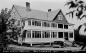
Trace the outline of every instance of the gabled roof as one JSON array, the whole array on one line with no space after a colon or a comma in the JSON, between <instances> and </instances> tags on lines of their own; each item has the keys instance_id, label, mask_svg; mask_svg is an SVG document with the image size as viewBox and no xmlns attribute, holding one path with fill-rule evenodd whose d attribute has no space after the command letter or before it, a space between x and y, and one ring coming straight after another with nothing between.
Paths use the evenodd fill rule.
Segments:
<instances>
[{"instance_id":1,"label":"gabled roof","mask_svg":"<svg viewBox=\"0 0 86 53\"><path fill-rule=\"evenodd\" d=\"M53 20L55 16L60 10L57 10L49 12L41 11L39 10L31 9L31 11L27 11L26 8L26 7L19 6L17 5L13 5L14 9L15 7L22 19L23 18L32 18L45 20L51 20L49 21Z\"/></svg>"},{"instance_id":2,"label":"gabled roof","mask_svg":"<svg viewBox=\"0 0 86 53\"><path fill-rule=\"evenodd\" d=\"M56 17L57 14L61 11L61 9L55 10L50 12L45 12L45 11L35 10L35 9L32 9L29 11L29 10L26 10L26 7L22 7L23 6L13 5L13 8L15 8L18 13L20 15L20 18L34 18L34 19L48 20L48 21L53 21L54 18ZM64 20L66 20L66 22L65 23L67 23L68 24L67 20L66 20L66 18L64 17L65 19ZM59 23L59 21L57 21ZM64 23L64 22L63 23Z\"/></svg>"},{"instance_id":3,"label":"gabled roof","mask_svg":"<svg viewBox=\"0 0 86 53\"><path fill-rule=\"evenodd\" d=\"M53 20L54 21L58 23L67 24L69 24L64 15L61 10L55 17ZM59 20L59 19L58 15L62 16L62 18L61 16L62 20Z\"/></svg>"}]
</instances>

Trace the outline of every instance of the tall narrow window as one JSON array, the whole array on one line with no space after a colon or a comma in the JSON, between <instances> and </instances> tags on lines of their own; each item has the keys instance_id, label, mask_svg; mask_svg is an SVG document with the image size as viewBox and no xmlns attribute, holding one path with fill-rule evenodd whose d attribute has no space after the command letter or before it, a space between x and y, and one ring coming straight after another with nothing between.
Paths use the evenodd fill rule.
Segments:
<instances>
[{"instance_id":1,"label":"tall narrow window","mask_svg":"<svg viewBox=\"0 0 86 53\"><path fill-rule=\"evenodd\" d=\"M42 33L42 37L45 38L50 38L50 32L47 31L43 31Z\"/></svg>"},{"instance_id":2,"label":"tall narrow window","mask_svg":"<svg viewBox=\"0 0 86 53\"><path fill-rule=\"evenodd\" d=\"M72 38L73 38L73 33L71 33L73 32L69 33L69 37Z\"/></svg>"},{"instance_id":3,"label":"tall narrow window","mask_svg":"<svg viewBox=\"0 0 86 53\"><path fill-rule=\"evenodd\" d=\"M51 27L57 27L57 24L55 23L51 23Z\"/></svg>"},{"instance_id":4,"label":"tall narrow window","mask_svg":"<svg viewBox=\"0 0 86 53\"><path fill-rule=\"evenodd\" d=\"M63 28L63 24L58 24L58 28Z\"/></svg>"},{"instance_id":5,"label":"tall narrow window","mask_svg":"<svg viewBox=\"0 0 86 53\"><path fill-rule=\"evenodd\" d=\"M32 21L32 25L35 25L35 21L33 19Z\"/></svg>"},{"instance_id":6,"label":"tall narrow window","mask_svg":"<svg viewBox=\"0 0 86 53\"><path fill-rule=\"evenodd\" d=\"M56 38L57 36L57 32L51 32L51 38Z\"/></svg>"},{"instance_id":7,"label":"tall narrow window","mask_svg":"<svg viewBox=\"0 0 86 53\"><path fill-rule=\"evenodd\" d=\"M67 40L69 39L68 34L68 32L64 32L64 39Z\"/></svg>"},{"instance_id":8,"label":"tall narrow window","mask_svg":"<svg viewBox=\"0 0 86 53\"><path fill-rule=\"evenodd\" d=\"M63 32L58 32L58 38L63 38Z\"/></svg>"},{"instance_id":9,"label":"tall narrow window","mask_svg":"<svg viewBox=\"0 0 86 53\"><path fill-rule=\"evenodd\" d=\"M31 38L31 31L27 31L27 38Z\"/></svg>"},{"instance_id":10,"label":"tall narrow window","mask_svg":"<svg viewBox=\"0 0 86 53\"><path fill-rule=\"evenodd\" d=\"M28 25L31 25L31 20L28 20Z\"/></svg>"},{"instance_id":11,"label":"tall narrow window","mask_svg":"<svg viewBox=\"0 0 86 53\"><path fill-rule=\"evenodd\" d=\"M41 31L33 31L32 33L32 37L35 38L41 38Z\"/></svg>"},{"instance_id":12,"label":"tall narrow window","mask_svg":"<svg viewBox=\"0 0 86 53\"><path fill-rule=\"evenodd\" d=\"M32 31L32 38L35 38L35 31Z\"/></svg>"}]
</instances>

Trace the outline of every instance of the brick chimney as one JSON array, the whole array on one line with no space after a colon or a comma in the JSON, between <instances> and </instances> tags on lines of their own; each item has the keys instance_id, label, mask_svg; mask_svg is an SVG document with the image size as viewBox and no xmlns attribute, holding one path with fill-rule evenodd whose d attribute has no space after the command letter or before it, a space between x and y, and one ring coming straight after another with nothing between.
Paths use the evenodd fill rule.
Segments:
<instances>
[{"instance_id":1,"label":"brick chimney","mask_svg":"<svg viewBox=\"0 0 86 53\"><path fill-rule=\"evenodd\" d=\"M51 12L51 9L48 9L48 12Z\"/></svg>"},{"instance_id":2,"label":"brick chimney","mask_svg":"<svg viewBox=\"0 0 86 53\"><path fill-rule=\"evenodd\" d=\"M30 3L28 2L26 2L26 10L30 10L28 11L32 10L30 8Z\"/></svg>"}]
</instances>

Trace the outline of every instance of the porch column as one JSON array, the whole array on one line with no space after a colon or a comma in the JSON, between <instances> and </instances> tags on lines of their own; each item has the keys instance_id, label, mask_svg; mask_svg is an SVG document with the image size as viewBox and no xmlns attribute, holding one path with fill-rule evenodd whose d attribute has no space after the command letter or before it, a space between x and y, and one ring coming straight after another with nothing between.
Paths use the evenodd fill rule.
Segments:
<instances>
[{"instance_id":1,"label":"porch column","mask_svg":"<svg viewBox=\"0 0 86 53\"><path fill-rule=\"evenodd\" d=\"M75 38L74 34L74 30L73 33L73 39ZM74 41L76 40L72 40Z\"/></svg>"},{"instance_id":2,"label":"porch column","mask_svg":"<svg viewBox=\"0 0 86 53\"><path fill-rule=\"evenodd\" d=\"M42 26L42 20L41 22L41 28Z\"/></svg>"},{"instance_id":3,"label":"porch column","mask_svg":"<svg viewBox=\"0 0 86 53\"><path fill-rule=\"evenodd\" d=\"M27 35L28 31L26 31L26 37L27 39Z\"/></svg>"},{"instance_id":4,"label":"porch column","mask_svg":"<svg viewBox=\"0 0 86 53\"><path fill-rule=\"evenodd\" d=\"M63 30L64 28L64 23L63 25Z\"/></svg>"},{"instance_id":5,"label":"porch column","mask_svg":"<svg viewBox=\"0 0 86 53\"><path fill-rule=\"evenodd\" d=\"M51 37L51 30L50 32L50 39Z\"/></svg>"},{"instance_id":6,"label":"porch column","mask_svg":"<svg viewBox=\"0 0 86 53\"><path fill-rule=\"evenodd\" d=\"M52 42L51 35L51 30L50 32L50 38ZM51 47L51 43L50 41L50 45Z\"/></svg>"},{"instance_id":7,"label":"porch column","mask_svg":"<svg viewBox=\"0 0 86 53\"><path fill-rule=\"evenodd\" d=\"M31 31L31 40L32 38L32 29ZM32 46L32 42L31 41L30 46Z\"/></svg>"}]
</instances>

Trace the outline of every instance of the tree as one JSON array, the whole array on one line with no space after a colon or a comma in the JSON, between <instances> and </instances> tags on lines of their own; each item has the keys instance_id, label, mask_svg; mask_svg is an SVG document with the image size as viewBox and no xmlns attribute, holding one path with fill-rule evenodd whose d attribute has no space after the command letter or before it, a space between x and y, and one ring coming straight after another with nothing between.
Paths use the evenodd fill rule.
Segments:
<instances>
[{"instance_id":1,"label":"tree","mask_svg":"<svg viewBox=\"0 0 86 53\"><path fill-rule=\"evenodd\" d=\"M8 8L4 8L6 9L2 9L0 15L0 44L1 42L2 46L6 46L7 40L6 32L7 28L7 24L6 23L11 15L10 16L11 10L9 9L8 11Z\"/></svg>"},{"instance_id":2,"label":"tree","mask_svg":"<svg viewBox=\"0 0 86 53\"><path fill-rule=\"evenodd\" d=\"M75 14L78 19L82 19L83 17L84 16L86 16L86 15L84 15L83 14L85 10L86 12L86 7L85 3L81 0L71 0L64 5L67 5L69 6L69 9L75 9L67 13L68 14L66 15L71 14L73 19L74 14L75 12Z\"/></svg>"},{"instance_id":3,"label":"tree","mask_svg":"<svg viewBox=\"0 0 86 53\"><path fill-rule=\"evenodd\" d=\"M6 31L7 27L7 24L6 23L11 15L10 16L11 10L9 8L9 11L6 7L5 9L2 9L0 15L1 23L0 21L0 26L1 28L0 29L1 33L0 34L1 34Z\"/></svg>"},{"instance_id":4,"label":"tree","mask_svg":"<svg viewBox=\"0 0 86 53\"><path fill-rule=\"evenodd\" d=\"M86 15L84 14L86 12L86 4L84 3L84 1L81 0L71 0L64 5L68 5L69 6L69 9L74 9L66 14L67 15L71 14L72 15L72 18L75 18L75 17L78 18L79 20L82 20L82 18L84 18L85 17L86 18ZM86 27L86 25L85 24L82 24L78 28L74 30L75 33L74 35L75 35L75 41L83 42L84 44L83 44L82 50L86 46L86 34L85 35L84 34L80 34L80 31L82 30L82 28L84 26ZM86 30L85 30L86 28L83 29L83 32L86 33L85 31L86 31ZM74 17L74 16L76 16Z\"/></svg>"}]
</instances>

